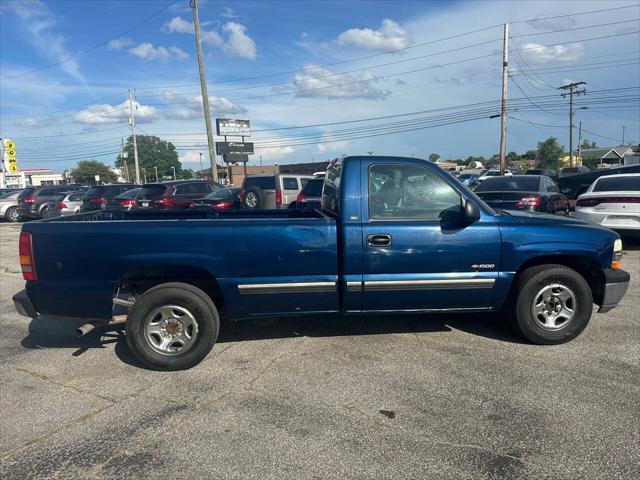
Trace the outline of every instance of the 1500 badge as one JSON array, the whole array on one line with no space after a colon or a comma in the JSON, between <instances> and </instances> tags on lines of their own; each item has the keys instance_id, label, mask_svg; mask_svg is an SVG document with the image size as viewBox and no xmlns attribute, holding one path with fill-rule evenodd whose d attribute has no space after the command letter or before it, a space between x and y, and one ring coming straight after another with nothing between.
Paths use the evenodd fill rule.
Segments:
<instances>
[{"instance_id":1,"label":"1500 badge","mask_svg":"<svg viewBox=\"0 0 640 480\"><path fill-rule=\"evenodd\" d=\"M493 269L495 266L495 264L474 264L470 266L472 267L470 268L477 269Z\"/></svg>"}]
</instances>

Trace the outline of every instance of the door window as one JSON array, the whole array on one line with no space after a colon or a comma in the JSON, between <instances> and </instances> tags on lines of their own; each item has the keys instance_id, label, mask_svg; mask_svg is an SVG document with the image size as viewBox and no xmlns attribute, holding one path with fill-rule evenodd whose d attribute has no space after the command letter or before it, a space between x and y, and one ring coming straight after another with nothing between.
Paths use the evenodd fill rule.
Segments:
<instances>
[{"instance_id":1,"label":"door window","mask_svg":"<svg viewBox=\"0 0 640 480\"><path fill-rule=\"evenodd\" d=\"M297 178L293 177L283 177L282 181L283 183L283 189L286 190L298 190L298 183Z\"/></svg>"},{"instance_id":2,"label":"door window","mask_svg":"<svg viewBox=\"0 0 640 480\"><path fill-rule=\"evenodd\" d=\"M369 184L369 217L373 220L415 219L429 221L440 221L447 211L459 212L461 205L460 195L448 184L442 179L425 168L415 165L389 165L379 164L370 166L368 178Z\"/></svg>"}]
</instances>

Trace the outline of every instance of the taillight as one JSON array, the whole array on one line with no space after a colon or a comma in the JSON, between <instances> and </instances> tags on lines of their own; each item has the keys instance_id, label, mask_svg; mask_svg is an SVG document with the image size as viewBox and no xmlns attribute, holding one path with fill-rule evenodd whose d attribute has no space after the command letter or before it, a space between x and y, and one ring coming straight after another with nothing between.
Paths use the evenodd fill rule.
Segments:
<instances>
[{"instance_id":1,"label":"taillight","mask_svg":"<svg viewBox=\"0 0 640 480\"><path fill-rule=\"evenodd\" d=\"M276 203L277 206L281 206L282 204L282 191L279 189L277 189L275 193Z\"/></svg>"},{"instance_id":2,"label":"taillight","mask_svg":"<svg viewBox=\"0 0 640 480\"><path fill-rule=\"evenodd\" d=\"M136 201L132 199L124 199L126 200L121 200L119 203L120 206L125 207L131 207L136 205Z\"/></svg>"},{"instance_id":3,"label":"taillight","mask_svg":"<svg viewBox=\"0 0 640 480\"><path fill-rule=\"evenodd\" d=\"M228 209L232 207L233 205L233 201L222 201L211 205L211 209L220 210Z\"/></svg>"},{"instance_id":4,"label":"taillight","mask_svg":"<svg viewBox=\"0 0 640 480\"><path fill-rule=\"evenodd\" d=\"M640 203L640 197L599 197L597 198L588 198L580 199L576 202L576 206L581 207L593 207L598 205L602 203Z\"/></svg>"},{"instance_id":5,"label":"taillight","mask_svg":"<svg viewBox=\"0 0 640 480\"><path fill-rule=\"evenodd\" d=\"M35 196L31 196L29 197L28 197L23 200L25 204L26 203L34 203L36 202L36 198Z\"/></svg>"},{"instance_id":6,"label":"taillight","mask_svg":"<svg viewBox=\"0 0 640 480\"><path fill-rule=\"evenodd\" d=\"M296 202L301 203L305 202L307 197L305 194L301 193L297 196Z\"/></svg>"},{"instance_id":7,"label":"taillight","mask_svg":"<svg viewBox=\"0 0 640 480\"><path fill-rule=\"evenodd\" d=\"M238 196L241 202L243 202L245 193L244 190L240 190L240 193L239 191Z\"/></svg>"},{"instance_id":8,"label":"taillight","mask_svg":"<svg viewBox=\"0 0 640 480\"><path fill-rule=\"evenodd\" d=\"M32 281L37 280L37 276L35 268L34 255L33 257L32 239L31 234L27 232L21 232L19 238L19 255L23 278L28 281Z\"/></svg>"},{"instance_id":9,"label":"taillight","mask_svg":"<svg viewBox=\"0 0 640 480\"><path fill-rule=\"evenodd\" d=\"M60 202L60 204L59 202L56 208L62 210L62 209L66 209L68 208L66 204L64 202Z\"/></svg>"},{"instance_id":10,"label":"taillight","mask_svg":"<svg viewBox=\"0 0 640 480\"><path fill-rule=\"evenodd\" d=\"M193 202L192 201L189 205L189 208L197 208L196 204Z\"/></svg>"},{"instance_id":11,"label":"taillight","mask_svg":"<svg viewBox=\"0 0 640 480\"><path fill-rule=\"evenodd\" d=\"M516 204L517 207L522 207L520 208L529 207L536 207L540 205L541 203L541 198L538 196L529 196L525 197L522 197Z\"/></svg>"},{"instance_id":12,"label":"taillight","mask_svg":"<svg viewBox=\"0 0 640 480\"><path fill-rule=\"evenodd\" d=\"M95 204L106 205L108 200L102 197L95 197L97 198L92 198L89 202Z\"/></svg>"},{"instance_id":13,"label":"taillight","mask_svg":"<svg viewBox=\"0 0 640 480\"><path fill-rule=\"evenodd\" d=\"M157 205L164 206L170 206L174 204L174 201L172 197L164 197L163 199L155 201L156 206Z\"/></svg>"}]
</instances>

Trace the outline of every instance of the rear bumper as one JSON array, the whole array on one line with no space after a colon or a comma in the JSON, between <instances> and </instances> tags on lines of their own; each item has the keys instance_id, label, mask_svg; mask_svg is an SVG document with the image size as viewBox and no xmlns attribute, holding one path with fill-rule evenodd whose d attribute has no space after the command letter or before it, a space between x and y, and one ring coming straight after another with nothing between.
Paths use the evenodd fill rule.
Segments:
<instances>
[{"instance_id":1,"label":"rear bumper","mask_svg":"<svg viewBox=\"0 0 640 480\"><path fill-rule=\"evenodd\" d=\"M28 296L26 290L22 290L13 296L13 302L16 310L20 315L25 316L31 318L36 318L38 314L36 310Z\"/></svg>"},{"instance_id":2,"label":"rear bumper","mask_svg":"<svg viewBox=\"0 0 640 480\"><path fill-rule=\"evenodd\" d=\"M628 272L621 270L606 269L603 270L605 281L602 302L598 311L598 313L605 313L616 307L625 294L628 288L630 280L630 275Z\"/></svg>"}]
</instances>

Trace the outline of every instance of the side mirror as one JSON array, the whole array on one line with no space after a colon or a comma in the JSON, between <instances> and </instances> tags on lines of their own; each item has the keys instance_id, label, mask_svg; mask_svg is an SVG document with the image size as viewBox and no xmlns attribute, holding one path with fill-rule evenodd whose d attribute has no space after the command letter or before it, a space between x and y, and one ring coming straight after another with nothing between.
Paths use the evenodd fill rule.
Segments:
<instances>
[{"instance_id":1,"label":"side mirror","mask_svg":"<svg viewBox=\"0 0 640 480\"><path fill-rule=\"evenodd\" d=\"M478 205L474 202L470 200L466 200L464 207L464 219L466 223L472 223L478 221L480 218L480 211Z\"/></svg>"}]
</instances>

